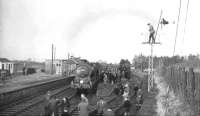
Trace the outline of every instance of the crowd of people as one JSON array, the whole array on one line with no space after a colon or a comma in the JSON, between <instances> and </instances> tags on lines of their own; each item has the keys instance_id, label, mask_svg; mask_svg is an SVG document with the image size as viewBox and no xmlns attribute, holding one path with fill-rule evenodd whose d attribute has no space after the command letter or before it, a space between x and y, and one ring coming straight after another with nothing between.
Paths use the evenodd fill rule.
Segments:
<instances>
[{"instance_id":1,"label":"crowd of people","mask_svg":"<svg viewBox=\"0 0 200 116\"><path fill-rule=\"evenodd\" d=\"M97 100L96 109L93 113L89 114L88 104L89 105L88 99L83 93L81 96L81 101L78 105L78 108L79 116L115 116L113 110L108 107L107 107L106 103L103 98L100 97L98 101Z\"/></svg>"},{"instance_id":2,"label":"crowd of people","mask_svg":"<svg viewBox=\"0 0 200 116\"><path fill-rule=\"evenodd\" d=\"M48 116L70 116L69 110L70 108L70 103L68 98L66 97L65 97L61 99L56 98L56 96L51 96L51 92L49 90L45 96L45 105L44 110L45 114L43 115Z\"/></svg>"},{"instance_id":3,"label":"crowd of people","mask_svg":"<svg viewBox=\"0 0 200 116\"><path fill-rule=\"evenodd\" d=\"M131 83L129 79L126 79L123 75L120 77L114 77L118 80L119 78L119 81L116 81L115 83L116 87L114 90L115 94L123 97L123 104L122 106L124 110L124 116L128 116L130 112L131 104L131 98L134 98L136 101L136 111L138 111L141 107L142 102L143 104L143 93L140 85L136 83ZM97 108L98 113L97 111L98 116L105 116L105 112L102 112L105 110L101 110L104 108L102 107L106 107L106 102L100 97L99 101L96 103L98 103ZM105 84L104 85L108 83L112 84L112 78L108 78L110 77L106 74L108 73L103 73L103 82L105 82L101 85ZM97 95L98 97L98 92Z\"/></svg>"},{"instance_id":4,"label":"crowd of people","mask_svg":"<svg viewBox=\"0 0 200 116\"><path fill-rule=\"evenodd\" d=\"M101 71L100 76L100 77L103 82L103 79L106 75L108 79L109 84L110 83L114 83L118 82L121 78L121 75L119 70L114 71L108 70L103 70L105 71Z\"/></svg>"},{"instance_id":5,"label":"crowd of people","mask_svg":"<svg viewBox=\"0 0 200 116\"><path fill-rule=\"evenodd\" d=\"M124 116L128 116L130 112L131 107L132 107L131 102L133 95L137 103L136 108L138 111L141 107L141 105L143 101L143 96L142 89L138 86L140 85L130 83L130 80L127 79L123 77L116 72L114 74L111 72L103 72L99 75L103 77L103 83L101 84L114 84L115 88L114 93L115 91L116 95L124 97L123 98L123 104L122 106L124 110ZM57 99L55 96L51 97L51 93L49 92L48 91L45 97L46 102L45 109L45 115L48 116L70 116L70 102L68 98L66 97L61 99ZM96 109L92 116L114 116L114 112L109 106L104 98L104 97L98 95L98 92L97 94L97 98ZM81 94L81 100L79 104L77 105L79 116L89 116L89 111L88 107L89 103L88 98L83 94Z\"/></svg>"}]
</instances>

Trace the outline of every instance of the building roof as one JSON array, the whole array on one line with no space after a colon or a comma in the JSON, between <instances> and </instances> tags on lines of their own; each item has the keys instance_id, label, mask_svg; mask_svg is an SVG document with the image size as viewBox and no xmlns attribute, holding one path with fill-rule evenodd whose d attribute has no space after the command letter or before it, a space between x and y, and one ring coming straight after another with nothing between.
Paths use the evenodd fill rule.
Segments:
<instances>
[{"instance_id":1,"label":"building roof","mask_svg":"<svg viewBox=\"0 0 200 116\"><path fill-rule=\"evenodd\" d=\"M71 61L76 64L80 64L81 60L80 62L80 59L76 58L70 58L69 61Z\"/></svg>"},{"instance_id":2,"label":"building roof","mask_svg":"<svg viewBox=\"0 0 200 116\"><path fill-rule=\"evenodd\" d=\"M6 58L0 58L0 62L12 62Z\"/></svg>"},{"instance_id":3,"label":"building roof","mask_svg":"<svg viewBox=\"0 0 200 116\"><path fill-rule=\"evenodd\" d=\"M58 59L54 60L54 62L57 61L63 61L69 64L78 64L82 63L81 59L73 57L69 59ZM48 59L44 62L51 62L53 60L50 59Z\"/></svg>"}]
</instances>

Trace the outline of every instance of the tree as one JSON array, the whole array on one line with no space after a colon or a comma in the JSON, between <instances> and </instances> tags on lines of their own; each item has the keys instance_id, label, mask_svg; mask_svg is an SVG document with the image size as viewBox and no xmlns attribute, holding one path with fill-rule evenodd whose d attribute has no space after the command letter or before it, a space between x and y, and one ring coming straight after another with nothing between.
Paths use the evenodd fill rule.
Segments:
<instances>
[{"instance_id":1,"label":"tree","mask_svg":"<svg viewBox=\"0 0 200 116\"><path fill-rule=\"evenodd\" d=\"M142 54L138 56L136 56L133 58L133 62L135 69L140 69L142 71L147 68L148 68L148 57L147 56L143 56Z\"/></svg>"},{"instance_id":2,"label":"tree","mask_svg":"<svg viewBox=\"0 0 200 116\"><path fill-rule=\"evenodd\" d=\"M123 71L124 73L125 78L130 79L131 73L131 63L126 59L127 60L121 59L120 63L119 64L119 69L122 76Z\"/></svg>"}]
</instances>

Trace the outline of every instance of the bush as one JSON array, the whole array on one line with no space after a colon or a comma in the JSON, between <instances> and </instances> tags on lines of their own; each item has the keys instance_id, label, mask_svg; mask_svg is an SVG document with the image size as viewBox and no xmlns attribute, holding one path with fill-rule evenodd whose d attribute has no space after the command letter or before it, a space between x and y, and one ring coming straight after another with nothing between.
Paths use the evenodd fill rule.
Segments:
<instances>
[{"instance_id":1,"label":"bush","mask_svg":"<svg viewBox=\"0 0 200 116\"><path fill-rule=\"evenodd\" d=\"M45 69L41 69L41 72L45 72Z\"/></svg>"},{"instance_id":2,"label":"bush","mask_svg":"<svg viewBox=\"0 0 200 116\"><path fill-rule=\"evenodd\" d=\"M27 75L30 74L36 73L36 69L34 68L27 68Z\"/></svg>"}]
</instances>

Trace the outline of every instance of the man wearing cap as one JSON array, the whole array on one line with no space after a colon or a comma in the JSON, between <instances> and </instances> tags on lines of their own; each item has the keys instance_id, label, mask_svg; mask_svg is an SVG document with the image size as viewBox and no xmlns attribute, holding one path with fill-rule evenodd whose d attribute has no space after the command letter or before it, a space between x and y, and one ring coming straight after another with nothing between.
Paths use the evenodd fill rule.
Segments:
<instances>
[{"instance_id":1,"label":"man wearing cap","mask_svg":"<svg viewBox=\"0 0 200 116\"><path fill-rule=\"evenodd\" d=\"M82 95L81 93L81 102L78 104L79 116L89 116L88 106L89 102L88 104L88 100L83 93Z\"/></svg>"},{"instance_id":2,"label":"man wearing cap","mask_svg":"<svg viewBox=\"0 0 200 116\"><path fill-rule=\"evenodd\" d=\"M143 104L143 94L141 89L139 89L138 92L136 99L137 103L136 110L139 110L140 109L142 104Z\"/></svg>"},{"instance_id":3,"label":"man wearing cap","mask_svg":"<svg viewBox=\"0 0 200 116\"><path fill-rule=\"evenodd\" d=\"M130 89L128 84L125 84L124 94L123 95L124 101L124 105L123 105L125 109L125 113L129 113L130 111L131 103L130 102L129 89Z\"/></svg>"},{"instance_id":4,"label":"man wearing cap","mask_svg":"<svg viewBox=\"0 0 200 116\"><path fill-rule=\"evenodd\" d=\"M149 39L148 43L150 43L151 42L151 38L152 39L152 43L155 43L155 35L154 37L155 31L153 27L150 23L146 24L149 26L149 30L150 34L149 35Z\"/></svg>"},{"instance_id":5,"label":"man wearing cap","mask_svg":"<svg viewBox=\"0 0 200 116\"><path fill-rule=\"evenodd\" d=\"M48 91L47 92L44 97L46 98L44 98L45 104L44 108L45 114L46 115L50 115L50 110L49 105L50 103L51 93L52 92Z\"/></svg>"},{"instance_id":6,"label":"man wearing cap","mask_svg":"<svg viewBox=\"0 0 200 116\"><path fill-rule=\"evenodd\" d=\"M108 108L105 110L104 111L104 116L115 116L114 113L114 111L112 109Z\"/></svg>"},{"instance_id":7,"label":"man wearing cap","mask_svg":"<svg viewBox=\"0 0 200 116\"><path fill-rule=\"evenodd\" d=\"M105 107L106 102L103 100L103 97L100 97L100 99L97 103L97 110L98 116L103 116L103 111Z\"/></svg>"},{"instance_id":8,"label":"man wearing cap","mask_svg":"<svg viewBox=\"0 0 200 116\"><path fill-rule=\"evenodd\" d=\"M62 115L60 116L70 116L69 111L70 107L70 103L68 98L66 97L64 97L61 102L61 109Z\"/></svg>"}]
</instances>

